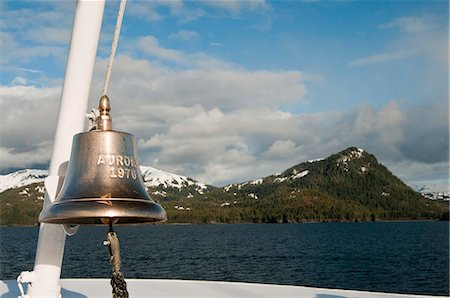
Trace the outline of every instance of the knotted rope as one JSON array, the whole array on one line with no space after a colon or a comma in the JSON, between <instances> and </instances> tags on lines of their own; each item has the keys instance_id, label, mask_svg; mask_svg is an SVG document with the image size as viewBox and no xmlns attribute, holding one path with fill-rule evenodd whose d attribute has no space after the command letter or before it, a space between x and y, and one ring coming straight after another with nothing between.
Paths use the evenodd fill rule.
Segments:
<instances>
[{"instance_id":1,"label":"knotted rope","mask_svg":"<svg viewBox=\"0 0 450 298\"><path fill-rule=\"evenodd\" d=\"M112 276L111 280L112 292L112 298L128 298L129 296L127 289L127 285L125 281L123 273L121 271L121 262L120 251L119 240L116 233L112 228L112 224L110 224L110 229L107 235L107 239L103 244L108 247L110 255L110 261L112 269Z\"/></svg>"}]
</instances>

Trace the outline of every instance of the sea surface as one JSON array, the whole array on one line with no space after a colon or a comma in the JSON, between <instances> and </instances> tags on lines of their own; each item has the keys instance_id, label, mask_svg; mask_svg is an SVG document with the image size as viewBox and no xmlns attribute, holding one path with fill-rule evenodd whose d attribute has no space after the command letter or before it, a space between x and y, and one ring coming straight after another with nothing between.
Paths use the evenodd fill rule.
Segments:
<instances>
[{"instance_id":1,"label":"sea surface","mask_svg":"<svg viewBox=\"0 0 450 298\"><path fill-rule=\"evenodd\" d=\"M280 284L404 293L449 295L449 222L377 222L373 223L267 224L185 225L151 225L116 227L121 242L122 268L126 278L183 279L233 281ZM75 277L110 278L109 253L102 243L106 239L107 227L81 227L77 234L67 238L62 273L63 278ZM22 270L33 270L34 259L39 227L1 227L0 232L0 279L15 279Z\"/></svg>"}]
</instances>

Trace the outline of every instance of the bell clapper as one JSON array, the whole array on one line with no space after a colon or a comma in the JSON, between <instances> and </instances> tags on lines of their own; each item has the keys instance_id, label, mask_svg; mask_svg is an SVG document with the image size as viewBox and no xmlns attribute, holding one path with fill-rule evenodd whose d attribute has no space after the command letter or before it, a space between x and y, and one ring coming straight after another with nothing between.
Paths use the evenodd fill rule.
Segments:
<instances>
[{"instance_id":1,"label":"bell clapper","mask_svg":"<svg viewBox=\"0 0 450 298\"><path fill-rule=\"evenodd\" d=\"M127 285L123 274L121 270L121 261L119 240L117 234L113 229L113 223L109 221L109 231L107 234L107 240L103 241L103 245L107 246L110 256L110 261L112 269L112 275L111 282L113 298L128 298L129 296L127 289Z\"/></svg>"}]
</instances>

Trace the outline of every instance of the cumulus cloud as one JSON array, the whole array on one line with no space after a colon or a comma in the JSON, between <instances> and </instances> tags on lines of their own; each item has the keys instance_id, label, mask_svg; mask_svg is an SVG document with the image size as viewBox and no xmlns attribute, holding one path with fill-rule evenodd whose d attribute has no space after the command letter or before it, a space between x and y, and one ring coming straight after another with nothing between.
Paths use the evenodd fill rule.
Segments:
<instances>
[{"instance_id":1,"label":"cumulus cloud","mask_svg":"<svg viewBox=\"0 0 450 298\"><path fill-rule=\"evenodd\" d=\"M200 105L208 109L216 108L225 111L246 107L275 107L286 103L303 101L306 93L305 81L309 79L302 72L296 71L252 71L239 68L233 68L227 64L225 68L214 65L204 68L201 62L194 67L184 70L179 70L142 60L136 60L125 56L121 56L116 59L110 90L112 94L116 94L120 97L129 98L126 105L120 108L129 111L133 110L133 104L141 104L139 113L143 111L147 112L154 104L188 107ZM106 61L102 60L98 65L94 82L101 82ZM99 92L99 83L93 88L94 92Z\"/></svg>"},{"instance_id":2,"label":"cumulus cloud","mask_svg":"<svg viewBox=\"0 0 450 298\"><path fill-rule=\"evenodd\" d=\"M19 77L15 77L11 83L11 85L26 85L30 83L29 80L26 79L22 77L18 76Z\"/></svg>"},{"instance_id":3,"label":"cumulus cloud","mask_svg":"<svg viewBox=\"0 0 450 298\"><path fill-rule=\"evenodd\" d=\"M15 40L17 36L25 36L27 33L20 32L16 34L8 32L0 32L0 55L0 61L6 68L11 67L10 64L21 64L29 62L36 58L51 57L63 61L66 54L66 46L41 45L38 43L29 44L25 46L19 41ZM57 37L49 35L43 40ZM40 31L32 31L37 35L42 34Z\"/></svg>"},{"instance_id":4,"label":"cumulus cloud","mask_svg":"<svg viewBox=\"0 0 450 298\"><path fill-rule=\"evenodd\" d=\"M448 167L449 155L449 102L443 101L417 107L409 111L409 116L406 120L405 125L404 142L401 143L400 148L402 154L410 160L419 162L432 164L445 162Z\"/></svg>"},{"instance_id":5,"label":"cumulus cloud","mask_svg":"<svg viewBox=\"0 0 450 298\"><path fill-rule=\"evenodd\" d=\"M416 54L419 51L416 49L409 49L407 50L399 50L394 52L382 53L366 57L358 58L348 63L351 66L359 66L386 62L403 59L410 57Z\"/></svg>"},{"instance_id":6,"label":"cumulus cloud","mask_svg":"<svg viewBox=\"0 0 450 298\"><path fill-rule=\"evenodd\" d=\"M70 39L71 33L71 28L69 27L64 28L58 27L59 28L51 27L38 27L26 30L22 36L22 38L33 41L34 42L38 41L39 43L50 44L54 43L59 44L67 45ZM35 37L39 36L39 38Z\"/></svg>"},{"instance_id":7,"label":"cumulus cloud","mask_svg":"<svg viewBox=\"0 0 450 298\"><path fill-rule=\"evenodd\" d=\"M239 14L244 10L256 12L265 12L271 9L271 7L265 0L258 0L244 1L238 0L200 1L193 5L188 1L175 0L177 1L156 1L134 2L129 5L127 9L129 14L133 16L138 17L151 22L161 21L169 16L161 11L165 10L169 10L170 17L175 17L179 23L186 23L194 21L204 17L219 16L225 16L229 15L234 16Z\"/></svg>"},{"instance_id":8,"label":"cumulus cloud","mask_svg":"<svg viewBox=\"0 0 450 298\"><path fill-rule=\"evenodd\" d=\"M449 176L449 164L448 160L444 162L429 163L408 159L401 160L384 162L385 165L402 180L407 182L416 189L419 189L425 186L430 191L450 191Z\"/></svg>"},{"instance_id":9,"label":"cumulus cloud","mask_svg":"<svg viewBox=\"0 0 450 298\"><path fill-rule=\"evenodd\" d=\"M12 34L5 32L0 32L0 47L1 53L0 58L0 62L4 63L8 61L11 57L13 50L15 50L17 46L14 38Z\"/></svg>"},{"instance_id":10,"label":"cumulus cloud","mask_svg":"<svg viewBox=\"0 0 450 298\"><path fill-rule=\"evenodd\" d=\"M430 102L424 114L424 108L406 109L396 99L380 107L374 107L367 103L361 104L352 110L297 114L280 111L280 107L291 101L303 101L308 81L303 73L295 71L250 71L240 67L210 68L194 67L184 70L132 58L128 56L119 56L116 62L110 92L114 129L133 133L138 141L138 153L141 163L192 177L211 184L220 185L252 179L281 171L297 163L311 159L324 157L350 146L357 146L367 149L403 178L416 179L409 172L425 164L424 168L441 168L448 160L448 131L445 127L448 122L448 105L437 102ZM2 167L20 167L48 161L53 135L60 88L40 88L33 86L2 86L0 90L2 109L1 113L2 123L0 130ZM96 106L100 94L106 61L99 60L96 66L90 106ZM430 151L430 146L437 141L442 145ZM433 177L431 170L425 177ZM31 127L29 123L40 123Z\"/></svg>"},{"instance_id":11,"label":"cumulus cloud","mask_svg":"<svg viewBox=\"0 0 450 298\"><path fill-rule=\"evenodd\" d=\"M296 143L290 140L276 140L263 154L264 158L266 158L270 160L277 160L275 159L288 160L290 161L296 158L294 156L300 153L299 151L298 153L299 147L297 147Z\"/></svg>"},{"instance_id":12,"label":"cumulus cloud","mask_svg":"<svg viewBox=\"0 0 450 298\"><path fill-rule=\"evenodd\" d=\"M351 66L359 66L382 63L410 58L416 56L421 55L431 60L440 63L448 61L448 27L447 23L443 24L438 23L432 16L420 17L412 16L414 17L400 17L390 22L380 24L379 28L386 30L398 29L399 35L389 45L386 49L378 49L379 52L368 56L359 57L347 63Z\"/></svg>"},{"instance_id":13,"label":"cumulus cloud","mask_svg":"<svg viewBox=\"0 0 450 298\"><path fill-rule=\"evenodd\" d=\"M249 1L235 0L221 0L217 1L203 1L204 5L205 5L221 9L233 14L237 14L246 9L253 10L258 10L265 11L270 9L270 5L266 1L262 0L253 0Z\"/></svg>"},{"instance_id":14,"label":"cumulus cloud","mask_svg":"<svg viewBox=\"0 0 450 298\"><path fill-rule=\"evenodd\" d=\"M157 12L154 1L146 3L140 2L141 3L137 2L133 3L133 5L128 5L127 10L127 14L134 17L139 17L144 18L149 21L159 21L163 19L164 17L160 14ZM167 1L165 2L169 3L172 1Z\"/></svg>"},{"instance_id":15,"label":"cumulus cloud","mask_svg":"<svg viewBox=\"0 0 450 298\"><path fill-rule=\"evenodd\" d=\"M393 28L397 28L405 32L410 33L420 33L422 32L428 28L428 24L426 22L423 18L415 17L400 17L389 23L384 23L380 24L380 28L386 29Z\"/></svg>"},{"instance_id":16,"label":"cumulus cloud","mask_svg":"<svg viewBox=\"0 0 450 298\"><path fill-rule=\"evenodd\" d=\"M177 39L186 41L189 40L198 39L200 35L197 32L193 31L182 30L175 33L173 33L169 35L169 39Z\"/></svg>"},{"instance_id":17,"label":"cumulus cloud","mask_svg":"<svg viewBox=\"0 0 450 298\"><path fill-rule=\"evenodd\" d=\"M181 171L204 181L220 185L240 181L270 174L306 160L321 157L325 157L347 147L356 145L365 148L374 153L383 161L392 161L405 159L404 152L399 148L408 139L403 135L407 128L408 112L401 110L396 102L392 102L378 110L368 105L364 105L353 111L341 112L320 113L309 115L292 115L264 108L224 112L217 109L202 110L188 118L182 119L170 125L170 129L146 139L140 138L141 156L158 167ZM218 172L219 168L225 172Z\"/></svg>"},{"instance_id":18,"label":"cumulus cloud","mask_svg":"<svg viewBox=\"0 0 450 298\"><path fill-rule=\"evenodd\" d=\"M139 17L147 21L154 22L163 20L168 17L168 16L160 11L169 9L169 15L177 18L179 22L184 23L193 21L204 16L206 13L203 9L199 8L190 7L188 1L187 3L180 0L176 0L172 1L156 1L134 2L129 4L127 8L127 14L132 16Z\"/></svg>"},{"instance_id":19,"label":"cumulus cloud","mask_svg":"<svg viewBox=\"0 0 450 298\"><path fill-rule=\"evenodd\" d=\"M31 165L36 164L45 164L49 161L52 151L52 147L53 143L50 141L45 141L28 148L26 151L20 152L13 148L0 147L0 163L2 166L2 168L14 168L21 167L25 168Z\"/></svg>"},{"instance_id":20,"label":"cumulus cloud","mask_svg":"<svg viewBox=\"0 0 450 298\"><path fill-rule=\"evenodd\" d=\"M50 10L43 10L38 8L34 9L27 8L17 9L7 9L2 12L2 21L0 24L0 29L5 30L28 30L28 28L32 28L46 26L52 26L57 25L57 27L69 27L72 25L73 19L70 15L74 14L75 3L63 2L59 3L50 3L51 7Z\"/></svg>"},{"instance_id":21,"label":"cumulus cloud","mask_svg":"<svg viewBox=\"0 0 450 298\"><path fill-rule=\"evenodd\" d=\"M311 159L324 157L350 146L362 147L377 155L382 162L393 167L395 173L407 179L420 179L420 169L429 169L421 173L427 178L433 179L433 169L439 169L438 174L442 176L444 165L448 165L448 106L431 102L426 110L405 108L399 101L394 100L378 108L368 104L361 104L352 110L297 114L279 111L284 105L304 102L310 76L298 70L251 70L219 59L203 52L185 52L164 47L156 37L148 35L122 45L130 54L139 51L139 60L130 55L119 55L115 61L110 91L114 129L132 132L137 138L141 164L154 166L217 185L257 178L283 170L297 163ZM0 163L2 167L26 167L33 164L47 162L51 152L60 88L25 86L31 82L24 76L18 75L9 86L1 86ZM358 66L403 59L417 54L415 49L422 53L442 52L442 42L435 42L440 34L430 34L431 29L418 19L399 19L380 25L383 30L398 28L407 35L405 46L395 45L389 50L383 49L378 53L353 60L350 65ZM130 4L127 13L156 21L164 18L159 9L167 9L181 21L188 21L207 15L204 9L192 9L187 2L175 1L152 2ZM19 49L13 34L4 33L0 35L3 49L7 49L7 59L66 55L61 48L38 45ZM207 2L203 6L216 8L234 14L246 9L269 9L264 1L243 2L239 1ZM47 42L61 43L67 36L66 28L48 30L38 24L56 24L62 15L56 12L38 13L37 18L47 17L48 21L41 20L35 27L47 31ZM95 71L90 106L96 106L102 86L106 60L98 60ZM17 28L22 28L26 39L32 35L33 21L26 18L31 12L24 11L18 20ZM194 31L179 31L170 37L187 40L199 37Z\"/></svg>"},{"instance_id":22,"label":"cumulus cloud","mask_svg":"<svg viewBox=\"0 0 450 298\"><path fill-rule=\"evenodd\" d=\"M167 48L160 46L159 42L157 38L153 36L143 36L138 38L136 45L130 43L129 47L136 48L143 53L155 58L160 59L164 62L170 62L178 64L181 66L198 68L199 67L216 67L225 68L231 65L230 64L221 60L215 58L202 52L188 53L172 49Z\"/></svg>"},{"instance_id":23,"label":"cumulus cloud","mask_svg":"<svg viewBox=\"0 0 450 298\"><path fill-rule=\"evenodd\" d=\"M1 108L0 113L1 122L0 129L0 134L1 146L8 149L10 154L13 152L24 152L27 150L35 150L36 145L48 140L52 140L55 129L56 115L59 103L60 88L40 88L33 86L0 86L0 104ZM12 159L9 163L14 161Z\"/></svg>"}]
</instances>

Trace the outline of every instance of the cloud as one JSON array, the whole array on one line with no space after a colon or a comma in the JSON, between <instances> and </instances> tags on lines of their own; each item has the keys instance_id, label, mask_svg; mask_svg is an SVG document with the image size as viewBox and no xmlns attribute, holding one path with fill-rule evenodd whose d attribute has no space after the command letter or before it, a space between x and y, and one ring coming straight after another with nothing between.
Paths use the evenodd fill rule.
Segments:
<instances>
[{"instance_id":1,"label":"cloud","mask_svg":"<svg viewBox=\"0 0 450 298\"><path fill-rule=\"evenodd\" d=\"M210 46L215 47L222 47L225 46L221 43L216 42L212 42L211 41Z\"/></svg>"},{"instance_id":2,"label":"cloud","mask_svg":"<svg viewBox=\"0 0 450 298\"><path fill-rule=\"evenodd\" d=\"M17 64L27 63L36 58L52 57L59 60L63 61L67 51L67 46L53 46L45 45L25 44L21 41L17 41L15 36L11 33L7 32L0 32L0 45L1 43L0 62L7 68L18 68ZM37 36L42 32L36 32ZM52 38L50 35L46 38ZM10 64L14 64L14 66L10 66ZM23 70L27 68L22 68Z\"/></svg>"},{"instance_id":3,"label":"cloud","mask_svg":"<svg viewBox=\"0 0 450 298\"><path fill-rule=\"evenodd\" d=\"M41 88L33 86L0 86L0 104L1 108L0 113L0 134L1 146L8 149L10 154L17 152L25 152L29 150L35 150L36 145L48 140L52 140L55 129L56 115L59 103L60 88ZM21 161L17 160L18 164Z\"/></svg>"},{"instance_id":4,"label":"cloud","mask_svg":"<svg viewBox=\"0 0 450 298\"><path fill-rule=\"evenodd\" d=\"M1 12L2 18L0 25L0 47L1 51L0 56L0 62L4 71L9 72L21 72L21 77L30 80L29 76L34 72L22 73L26 69L33 68L40 64L49 64L64 65L64 61L67 53L67 42L69 41L73 18L75 4L68 2L63 3L51 2L41 5L30 5L24 2L18 7L27 7L18 9L16 7L10 8L8 3L5 4L5 9Z\"/></svg>"},{"instance_id":5,"label":"cloud","mask_svg":"<svg viewBox=\"0 0 450 298\"><path fill-rule=\"evenodd\" d=\"M144 160L148 160L158 167L181 171L184 175L188 170L190 175L210 183L221 185L271 174L303 161L310 159L327 156L349 146L358 145L365 148L371 148L384 158L396 158L399 154L392 142L402 135L401 127L404 115L395 104L391 103L379 110L375 110L369 106L364 106L350 113L320 113L309 115L294 115L267 108L243 109L227 112L216 109L198 111L190 117L180 119L175 123L171 124L169 129L148 139L141 138L139 144L142 149L141 154ZM223 169L227 174L216 170Z\"/></svg>"},{"instance_id":6,"label":"cloud","mask_svg":"<svg viewBox=\"0 0 450 298\"><path fill-rule=\"evenodd\" d=\"M185 55L180 52L175 50L167 49L160 47L158 40L153 36L146 36L144 37L140 37L137 43L139 49L143 52L157 57L161 59L166 60L172 61L178 63L183 63L186 59Z\"/></svg>"},{"instance_id":7,"label":"cloud","mask_svg":"<svg viewBox=\"0 0 450 298\"><path fill-rule=\"evenodd\" d=\"M405 32L410 33L419 33L423 32L428 29L428 25L424 19L423 18L415 17L400 17L389 23L382 23L379 27L383 29L397 28Z\"/></svg>"},{"instance_id":8,"label":"cloud","mask_svg":"<svg viewBox=\"0 0 450 298\"><path fill-rule=\"evenodd\" d=\"M15 77L13 81L12 80L11 85L27 85L31 82L30 81L22 77Z\"/></svg>"},{"instance_id":9,"label":"cloud","mask_svg":"<svg viewBox=\"0 0 450 298\"><path fill-rule=\"evenodd\" d=\"M0 61L2 64L8 62L11 58L15 49L17 48L17 45L14 38L12 34L5 32L0 32Z\"/></svg>"},{"instance_id":10,"label":"cloud","mask_svg":"<svg viewBox=\"0 0 450 298\"><path fill-rule=\"evenodd\" d=\"M449 161L439 153L440 158L428 159L421 157L427 150L419 145L424 133L428 135L427 142L443 136L446 131L437 131L432 128L447 122L444 107L431 103L426 117L417 117L420 109L414 110L402 108L398 101L392 101L377 109L368 104L363 104L353 110L342 112L325 112L297 115L277 110L283 101L277 92L264 92L260 89L285 89L296 90L298 81L286 81L281 73L265 73L268 79L256 72L228 69L224 78L228 78L227 89L215 84L209 84L211 94L204 94L204 89L192 86L186 103L182 100L187 91L183 88L171 90L183 81L183 71L179 72L143 61L121 56L117 62L113 86L118 89L111 91L112 113L115 130L132 132L137 138L141 164L150 165L192 177L212 184L219 185L253 179L281 171L297 163L315 158L325 157L349 146L363 147L375 155L395 173L406 179L436 178L431 169L438 168L441 176L443 165ZM4 86L0 89L2 96L2 124L0 130L2 145L0 156L2 167L18 167L47 162L50 155L60 88L39 88L31 86ZM228 101L211 103L211 95L228 91ZM211 72L198 72L196 79L214 76ZM102 77L101 67L106 62L100 61L97 65L96 77ZM236 94L234 88L247 95L234 101L232 96ZM162 75L167 80L163 85L156 80ZM173 92L173 97L159 97L168 92ZM95 86L93 93L99 92L100 86ZM40 123L31 129L29 123ZM301 97L301 88L295 97ZM420 168L429 170L420 173ZM256 83L260 88L253 88Z\"/></svg>"},{"instance_id":11,"label":"cloud","mask_svg":"<svg viewBox=\"0 0 450 298\"><path fill-rule=\"evenodd\" d=\"M162 15L157 12L157 6L156 4L160 2L152 1L150 2L135 2L131 4L133 5L128 5L126 10L128 15L134 17L140 17L145 19L148 21L159 21L165 19ZM167 1L168 6L171 2L172 1Z\"/></svg>"},{"instance_id":12,"label":"cloud","mask_svg":"<svg viewBox=\"0 0 450 298\"><path fill-rule=\"evenodd\" d=\"M421 174L412 175L407 173L413 168L417 172L416 166L424 163L414 158L404 150L404 145L409 142L418 142L420 137L407 133L411 128L411 122L417 122L414 113L402 108L394 101L378 109L365 104L352 111L294 115L266 108L244 109L226 112L216 109L198 109L189 117L177 119L175 123L168 123L169 128L149 138L140 138L141 159L158 167L180 172L215 185L220 185L252 179L274 173L300 162L315 158L324 157L350 146L358 146L366 149L377 156L381 162L394 167L395 173L403 177L416 178ZM434 124L424 121L420 125L427 127ZM403 168L399 166L404 160L410 160ZM437 162L431 160L427 160L431 168ZM434 131L430 131L430 139L437 136ZM426 179L434 176L427 172Z\"/></svg>"},{"instance_id":13,"label":"cloud","mask_svg":"<svg viewBox=\"0 0 450 298\"><path fill-rule=\"evenodd\" d=\"M386 30L399 29L400 34L393 40L388 45L387 49L382 49L378 51L382 52L354 59L347 64L350 66L360 66L383 63L411 58L413 57L422 56L439 64L443 62L448 63L448 26L447 22L444 24L440 23L430 15L425 17L399 17L391 22L379 24L379 28Z\"/></svg>"},{"instance_id":14,"label":"cloud","mask_svg":"<svg viewBox=\"0 0 450 298\"><path fill-rule=\"evenodd\" d=\"M220 0L218 1L203 1L202 3L205 5L224 10L232 14L239 14L242 10L246 10L246 9L255 11L267 11L272 7L266 1L262 0L240 1L242 0Z\"/></svg>"},{"instance_id":15,"label":"cloud","mask_svg":"<svg viewBox=\"0 0 450 298\"><path fill-rule=\"evenodd\" d=\"M290 161L294 159L295 159L295 155L299 154L299 147L297 147L296 143L290 140L276 140L263 154L264 158L266 158L270 160L286 160Z\"/></svg>"},{"instance_id":16,"label":"cloud","mask_svg":"<svg viewBox=\"0 0 450 298\"><path fill-rule=\"evenodd\" d=\"M22 152L18 152L13 148L0 147L0 163L2 166L2 168L13 168L20 167L25 168L35 164L47 164L50 158L52 151L52 147L53 143L49 141L44 141L44 142L37 144L33 146L27 150Z\"/></svg>"},{"instance_id":17,"label":"cloud","mask_svg":"<svg viewBox=\"0 0 450 298\"><path fill-rule=\"evenodd\" d=\"M116 94L120 97L129 98L126 105L120 106L125 111L136 112L132 104L142 104L138 112L147 112L150 105L166 105L188 107L199 105L207 109L217 108L223 111L227 111L244 108L274 107L293 102L303 102L306 91L304 73L296 71L251 71L239 68L226 67L222 68L217 67L203 68L203 62L191 62L201 68L192 68L185 70L179 70L142 60L137 60L124 56L119 56L114 65L114 72L110 89L110 94ZM98 65L94 82L101 82L104 72L106 61L102 60ZM100 83L92 89L99 93Z\"/></svg>"},{"instance_id":18,"label":"cloud","mask_svg":"<svg viewBox=\"0 0 450 298\"><path fill-rule=\"evenodd\" d=\"M219 185L253 179L281 171L297 163L311 159L324 157L350 146L362 147L374 154L397 174L408 179L420 179L419 167L432 168L448 162L448 128L447 104L436 102L427 103L427 107L406 108L396 99L378 108L366 103L344 112L331 111L314 113L295 114L279 111L288 102L302 102L305 97L309 75L296 71L255 71L221 62L225 67L205 67L201 62L182 52L177 52L182 59L190 59L193 66L183 69L122 55L117 57L111 82L110 95L114 129L133 133L138 141L140 164L150 165L195 178L208 183ZM53 138L60 88L39 88L35 86L1 86L0 91L2 104L0 135L2 147L0 157L7 161L2 167L20 167L48 161L49 154L43 154ZM96 106L100 94L107 60L98 60L94 75L90 106ZM429 171L422 176L428 179L436 177ZM29 123L40 123L31 129ZM433 147L437 140L441 145Z\"/></svg>"},{"instance_id":19,"label":"cloud","mask_svg":"<svg viewBox=\"0 0 450 298\"><path fill-rule=\"evenodd\" d=\"M200 35L196 32L194 31L190 31L182 30L175 33L173 33L169 35L169 39L175 39L187 41L188 40L198 39Z\"/></svg>"},{"instance_id":20,"label":"cloud","mask_svg":"<svg viewBox=\"0 0 450 298\"><path fill-rule=\"evenodd\" d=\"M202 1L197 2L194 4L188 1L180 1L159 1L133 2L128 5L127 12L130 15L142 18L151 22L161 21L170 17L175 17L179 23L185 23L192 22L204 17L221 17L229 15L235 16L239 14L243 11L262 12L270 11L271 7L266 1L262 0L243 1L237 0Z\"/></svg>"},{"instance_id":21,"label":"cloud","mask_svg":"<svg viewBox=\"0 0 450 298\"><path fill-rule=\"evenodd\" d=\"M406 120L405 125L405 138L400 147L402 154L408 159L423 163L448 163L449 157L449 103L444 101L420 106L409 110L409 116Z\"/></svg>"},{"instance_id":22,"label":"cloud","mask_svg":"<svg viewBox=\"0 0 450 298\"><path fill-rule=\"evenodd\" d=\"M21 32L30 28L43 27L56 27L60 28L72 26L75 4L71 4L70 2L60 3L55 2L53 3L48 3L51 5L50 10L42 10L44 7L36 7L32 9L28 8L18 9L7 9L2 12L2 21L0 24L0 30L9 30ZM65 10L60 8L65 7Z\"/></svg>"},{"instance_id":23,"label":"cloud","mask_svg":"<svg viewBox=\"0 0 450 298\"><path fill-rule=\"evenodd\" d=\"M22 38L35 42L46 44L51 44L53 43L66 45L69 43L71 34L71 28L69 27L64 28L58 27L59 28L51 27L38 27L36 28L28 29L23 33ZM36 37L39 36L39 38Z\"/></svg>"},{"instance_id":24,"label":"cloud","mask_svg":"<svg viewBox=\"0 0 450 298\"><path fill-rule=\"evenodd\" d=\"M164 63L168 62L177 64L181 66L188 67L193 67L197 68L201 67L206 68L204 67L213 68L211 67L225 68L232 65L231 64L220 60L213 57L202 52L187 53L182 51L165 48L160 45L158 39L153 36L143 36L138 38L135 44L130 43L129 47L134 49L136 48L143 53L155 58L160 59Z\"/></svg>"},{"instance_id":25,"label":"cloud","mask_svg":"<svg viewBox=\"0 0 450 298\"><path fill-rule=\"evenodd\" d=\"M412 56L419 51L415 50L399 50L399 51L387 53L376 54L371 56L359 58L352 61L348 63L348 65L353 66L359 66L373 64L381 63L398 60L407 58Z\"/></svg>"},{"instance_id":26,"label":"cloud","mask_svg":"<svg viewBox=\"0 0 450 298\"><path fill-rule=\"evenodd\" d=\"M430 191L450 191L449 176L449 161L444 162L430 163L422 162L414 160L406 159L407 160L387 161L383 163L402 180L407 182L407 184L416 188L419 188L424 186L431 187Z\"/></svg>"},{"instance_id":27,"label":"cloud","mask_svg":"<svg viewBox=\"0 0 450 298\"><path fill-rule=\"evenodd\" d=\"M195 8L187 6L188 3L178 0L171 1L156 1L134 2L130 3L127 7L127 14L131 16L138 17L148 21L153 22L161 21L171 16L176 17L180 23L184 23L194 21L202 17L206 14L204 10L200 8ZM166 13L167 8L170 12Z\"/></svg>"}]
</instances>

